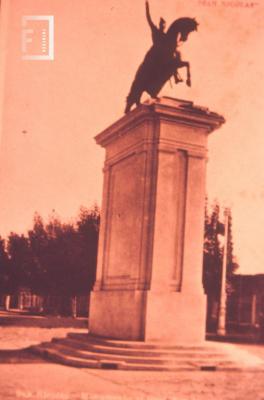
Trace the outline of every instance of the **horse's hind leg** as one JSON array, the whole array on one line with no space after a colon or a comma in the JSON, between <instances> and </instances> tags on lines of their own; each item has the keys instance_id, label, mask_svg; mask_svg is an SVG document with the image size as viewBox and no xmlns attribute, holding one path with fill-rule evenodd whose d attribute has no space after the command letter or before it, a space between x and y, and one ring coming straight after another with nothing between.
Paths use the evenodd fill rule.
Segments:
<instances>
[{"instance_id":1,"label":"horse's hind leg","mask_svg":"<svg viewBox=\"0 0 264 400\"><path fill-rule=\"evenodd\" d=\"M128 95L127 100L126 108L125 109L125 113L128 113L133 105L134 104L136 104L138 107L141 103L140 104L140 99L141 95L138 94L138 95L131 97L133 96Z\"/></svg>"},{"instance_id":2,"label":"horse's hind leg","mask_svg":"<svg viewBox=\"0 0 264 400\"><path fill-rule=\"evenodd\" d=\"M130 110L133 104L134 103L128 102L127 101L126 107L124 112L125 112L126 115Z\"/></svg>"},{"instance_id":3,"label":"horse's hind leg","mask_svg":"<svg viewBox=\"0 0 264 400\"><path fill-rule=\"evenodd\" d=\"M150 95L150 96L152 99L157 100L158 98L156 90L151 90L149 89L145 91Z\"/></svg>"}]
</instances>

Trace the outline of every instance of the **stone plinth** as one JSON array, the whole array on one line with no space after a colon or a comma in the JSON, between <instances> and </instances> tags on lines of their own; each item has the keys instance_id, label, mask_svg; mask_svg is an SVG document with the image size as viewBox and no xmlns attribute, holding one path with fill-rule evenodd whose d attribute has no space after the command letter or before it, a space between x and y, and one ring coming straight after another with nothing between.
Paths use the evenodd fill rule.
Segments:
<instances>
[{"instance_id":1,"label":"stone plinth","mask_svg":"<svg viewBox=\"0 0 264 400\"><path fill-rule=\"evenodd\" d=\"M89 330L92 334L124 340L154 340L190 343L203 341L205 334L205 297L202 286L202 261L206 163L208 134L220 126L225 120L217 114L210 112L205 108L195 106L190 102L168 98L163 98L151 104L144 104L129 113L96 137L96 142L106 149L103 198L96 283L91 298Z\"/></svg>"}]
</instances>

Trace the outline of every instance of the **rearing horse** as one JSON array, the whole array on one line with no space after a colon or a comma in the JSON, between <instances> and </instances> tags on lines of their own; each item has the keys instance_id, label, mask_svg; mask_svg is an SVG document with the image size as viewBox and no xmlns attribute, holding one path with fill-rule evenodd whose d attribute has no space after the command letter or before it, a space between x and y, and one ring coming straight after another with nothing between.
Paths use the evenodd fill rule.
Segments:
<instances>
[{"instance_id":1,"label":"rearing horse","mask_svg":"<svg viewBox=\"0 0 264 400\"><path fill-rule=\"evenodd\" d=\"M189 87L191 83L190 67L189 62L182 61L180 52L177 50L178 42L187 40L189 34L197 29L198 24L195 19L184 17L186 18L179 18L173 22L166 33L162 33L162 37L158 45L154 43L153 45L147 53L142 63L139 67L127 98L125 113L129 112L133 104L139 105L141 96L145 90L151 97L156 98L163 85L164 85L173 75L177 84L180 80L177 74L177 68L187 67L187 78L186 83Z\"/></svg>"}]
</instances>

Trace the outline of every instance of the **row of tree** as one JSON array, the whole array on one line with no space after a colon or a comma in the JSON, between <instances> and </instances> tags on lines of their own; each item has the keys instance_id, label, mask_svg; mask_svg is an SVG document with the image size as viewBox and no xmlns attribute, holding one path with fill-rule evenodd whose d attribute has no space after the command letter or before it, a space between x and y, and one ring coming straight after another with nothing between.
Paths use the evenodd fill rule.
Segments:
<instances>
[{"instance_id":1,"label":"row of tree","mask_svg":"<svg viewBox=\"0 0 264 400\"><path fill-rule=\"evenodd\" d=\"M95 279L99 225L100 221L99 208L96 206L91 209L81 207L77 221L73 223L62 223L58 217L52 216L46 225L40 215L35 214L32 229L25 234L10 233L6 240L0 239L0 293L7 295L16 294L20 288L30 289L32 293L42 296L53 296L70 297L87 294L91 289Z\"/></svg>"},{"instance_id":2,"label":"row of tree","mask_svg":"<svg viewBox=\"0 0 264 400\"><path fill-rule=\"evenodd\" d=\"M0 239L0 294L16 294L21 287L26 287L33 293L44 297L49 296L73 297L80 295L87 295L91 290L95 279L97 254L98 237L100 218L99 210L97 206L90 209L81 207L76 223L62 223L59 218L54 216L45 224L41 216L36 213L33 223L33 228L25 234L20 235L12 232L6 240ZM223 256L223 246L220 238L224 233L220 215L220 205L215 201L209 213L206 203L205 215L204 246L203 285L208 298L208 315L212 314L210 308L215 302L219 302L220 293ZM229 217L227 277L227 291L231 292L230 278L238 266L234 260L233 253L232 230L232 218L230 212Z\"/></svg>"}]
</instances>

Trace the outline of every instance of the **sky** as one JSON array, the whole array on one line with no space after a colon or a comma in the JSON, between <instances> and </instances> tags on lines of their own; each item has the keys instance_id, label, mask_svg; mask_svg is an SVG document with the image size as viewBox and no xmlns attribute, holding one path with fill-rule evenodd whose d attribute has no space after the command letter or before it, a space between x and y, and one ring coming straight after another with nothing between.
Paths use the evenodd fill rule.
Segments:
<instances>
[{"instance_id":1,"label":"sky","mask_svg":"<svg viewBox=\"0 0 264 400\"><path fill-rule=\"evenodd\" d=\"M150 31L146 21L144 0L105 0L101 2L85 0L1 0L0 119L0 235L5 236L11 231L23 233L32 226L33 215L36 210L45 218L55 213L66 221L76 217L80 206L92 206L96 201L100 206L102 193L104 150L95 144L94 137L123 115L125 100L136 71L151 43ZM216 197L222 206L227 206L232 208L234 252L240 265L239 273L264 273L263 239L264 235L264 145L262 117L264 106L264 54L263 50L264 16L264 1L208 0L150 0L150 10L154 22L158 23L160 15L166 20L168 25L177 18L185 16L196 18L199 23L198 32L192 33L187 41L181 48L182 58L191 62L192 86L166 84L160 94L192 101L224 116L227 123L209 136L209 146L207 176L207 192L211 203ZM26 15L54 15L54 60L23 60L21 47L22 35L21 18ZM27 51L39 52L39 41L36 35L36 40Z\"/></svg>"}]
</instances>

